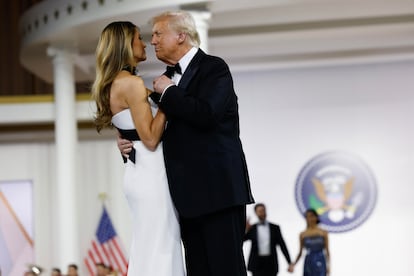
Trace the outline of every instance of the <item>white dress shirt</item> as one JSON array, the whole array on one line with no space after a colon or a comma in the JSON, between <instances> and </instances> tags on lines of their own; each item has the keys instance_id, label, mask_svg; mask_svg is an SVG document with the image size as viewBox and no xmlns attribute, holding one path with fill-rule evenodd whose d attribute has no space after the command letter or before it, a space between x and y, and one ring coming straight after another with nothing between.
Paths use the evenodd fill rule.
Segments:
<instances>
[{"instance_id":1,"label":"white dress shirt","mask_svg":"<svg viewBox=\"0 0 414 276\"><path fill-rule=\"evenodd\" d=\"M174 73L174 74L171 79L177 86L179 82L180 81L182 76L187 68L189 64L197 52L199 48L193 47L177 62L180 64L182 74ZM164 88L163 93L162 91L161 99L166 90L171 86L175 84L173 84L171 84Z\"/></svg>"},{"instance_id":2,"label":"white dress shirt","mask_svg":"<svg viewBox=\"0 0 414 276\"><path fill-rule=\"evenodd\" d=\"M264 224L260 224L260 222L257 226L257 230L258 248L258 255L261 256L268 256L271 254L270 249L270 227L268 223L269 222L264 222Z\"/></svg>"}]
</instances>

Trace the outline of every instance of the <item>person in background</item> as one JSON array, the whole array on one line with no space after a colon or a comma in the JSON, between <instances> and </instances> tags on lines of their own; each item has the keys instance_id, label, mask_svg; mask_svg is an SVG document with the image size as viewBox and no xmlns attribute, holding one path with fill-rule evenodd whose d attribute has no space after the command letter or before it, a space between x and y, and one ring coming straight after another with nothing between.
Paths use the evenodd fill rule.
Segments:
<instances>
[{"instance_id":1,"label":"person in background","mask_svg":"<svg viewBox=\"0 0 414 276\"><path fill-rule=\"evenodd\" d=\"M267 219L266 207L263 203L259 203L254 206L255 213L259 220L259 222L252 225L247 220L246 227L246 233L244 239L251 241L251 247L248 262L248 270L251 271L253 276L276 276L279 270L278 261L277 247L280 248L289 266L291 263L291 259L279 226L275 224L268 222Z\"/></svg>"},{"instance_id":2,"label":"person in background","mask_svg":"<svg viewBox=\"0 0 414 276\"><path fill-rule=\"evenodd\" d=\"M52 276L61 276L62 274L61 275L61 270L58 268L52 268L51 275Z\"/></svg>"},{"instance_id":3,"label":"person in background","mask_svg":"<svg viewBox=\"0 0 414 276\"><path fill-rule=\"evenodd\" d=\"M107 276L110 272L110 270L105 264L101 263L97 263L96 266L96 276Z\"/></svg>"},{"instance_id":4,"label":"person in background","mask_svg":"<svg viewBox=\"0 0 414 276\"><path fill-rule=\"evenodd\" d=\"M114 270L110 265L108 268L108 272L107 276L118 276L119 274L120 273L116 270Z\"/></svg>"},{"instance_id":5,"label":"person in background","mask_svg":"<svg viewBox=\"0 0 414 276\"><path fill-rule=\"evenodd\" d=\"M78 266L75 264L70 264L68 265L67 276L78 276Z\"/></svg>"},{"instance_id":6,"label":"person in background","mask_svg":"<svg viewBox=\"0 0 414 276\"><path fill-rule=\"evenodd\" d=\"M163 145L169 186L171 195L180 219L181 232L185 253L187 276L247 276L242 247L246 221L246 205L254 202L251 192L247 166L239 135L239 120L237 96L234 90L232 76L228 66L222 58L205 54L199 47L200 41L194 20L187 11L164 12L153 18L152 36L151 43L154 47L157 58L169 66L164 74L153 81L154 90L159 99L159 108L166 114L168 121L163 137ZM118 146L123 154L128 154L131 144L126 140L118 139Z\"/></svg>"},{"instance_id":7,"label":"person in background","mask_svg":"<svg viewBox=\"0 0 414 276\"><path fill-rule=\"evenodd\" d=\"M328 232L320 228L318 225L320 221L317 212L312 209L308 209L304 214L306 221L307 227L299 236L299 242L300 246L298 255L294 263L291 264L289 268L289 272L293 272L296 264L300 259L302 255L303 249L306 249L306 254L303 271L303 276L329 276L330 270L329 262L330 258L328 236Z\"/></svg>"}]
</instances>

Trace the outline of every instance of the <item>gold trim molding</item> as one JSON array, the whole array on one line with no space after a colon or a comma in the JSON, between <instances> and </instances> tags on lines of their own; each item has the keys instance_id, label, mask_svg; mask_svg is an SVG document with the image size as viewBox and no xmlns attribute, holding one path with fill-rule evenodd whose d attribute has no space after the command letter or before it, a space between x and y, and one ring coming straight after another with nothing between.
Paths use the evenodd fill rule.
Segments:
<instances>
[{"instance_id":1,"label":"gold trim molding","mask_svg":"<svg viewBox=\"0 0 414 276\"><path fill-rule=\"evenodd\" d=\"M26 103L39 103L46 102L44 103L53 102L54 100L54 95L49 94L47 95L26 95L4 96L0 96L0 104L7 104ZM79 93L81 94L76 94L76 100L77 102L84 101L90 101L92 96L88 93Z\"/></svg>"}]
</instances>

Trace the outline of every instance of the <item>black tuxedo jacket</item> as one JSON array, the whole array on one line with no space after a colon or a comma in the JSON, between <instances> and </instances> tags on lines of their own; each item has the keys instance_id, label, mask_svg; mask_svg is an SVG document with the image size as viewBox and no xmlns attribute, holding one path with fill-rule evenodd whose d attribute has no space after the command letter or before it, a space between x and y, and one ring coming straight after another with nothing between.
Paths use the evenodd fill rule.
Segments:
<instances>
[{"instance_id":1,"label":"black tuxedo jacket","mask_svg":"<svg viewBox=\"0 0 414 276\"><path fill-rule=\"evenodd\" d=\"M273 265L271 266L275 269L272 272L276 275L278 271L278 263L277 246L279 246L289 265L291 262L290 256L282 235L279 226L275 224L269 223L270 233L270 238L271 254ZM245 235L244 240L251 240L251 247L248 262L248 271L255 272L258 268L258 257L259 259L258 250L258 244L257 225L259 224L254 224Z\"/></svg>"},{"instance_id":2,"label":"black tuxedo jacket","mask_svg":"<svg viewBox=\"0 0 414 276\"><path fill-rule=\"evenodd\" d=\"M228 66L221 58L208 55L199 49L184 73L178 85L170 87L165 91L159 106L167 116L168 122L163 137L164 156L171 195L176 208L181 216L190 218L235 206L248 204L253 202L250 187L248 172L244 154L239 136L239 121L237 97L234 90L232 77Z\"/></svg>"}]
</instances>

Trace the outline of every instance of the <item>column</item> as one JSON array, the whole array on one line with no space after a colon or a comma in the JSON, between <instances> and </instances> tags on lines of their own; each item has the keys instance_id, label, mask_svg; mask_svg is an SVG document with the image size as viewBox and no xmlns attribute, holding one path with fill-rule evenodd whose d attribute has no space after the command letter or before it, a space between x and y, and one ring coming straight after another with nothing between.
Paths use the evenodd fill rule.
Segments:
<instances>
[{"instance_id":1,"label":"column","mask_svg":"<svg viewBox=\"0 0 414 276\"><path fill-rule=\"evenodd\" d=\"M200 43L200 48L207 53L208 53L208 37L209 21L211 17L211 12L202 10L203 11L199 11L189 10L188 12L193 16L196 26L198 32L200 37L201 45Z\"/></svg>"},{"instance_id":2,"label":"column","mask_svg":"<svg viewBox=\"0 0 414 276\"><path fill-rule=\"evenodd\" d=\"M77 136L76 102L75 93L73 50L69 48L61 47L49 47L47 50L48 55L52 58L54 69L54 86L55 108L55 135L56 157L56 183L57 221L57 235L58 251L53 255L57 256L58 266L65 270L69 263L75 263L81 266L79 255L79 244L77 228L76 180Z\"/></svg>"}]
</instances>

